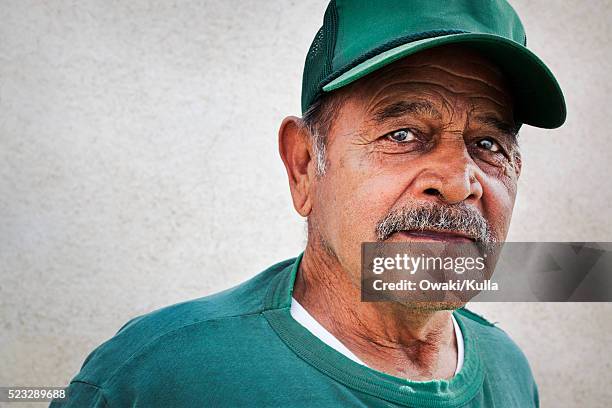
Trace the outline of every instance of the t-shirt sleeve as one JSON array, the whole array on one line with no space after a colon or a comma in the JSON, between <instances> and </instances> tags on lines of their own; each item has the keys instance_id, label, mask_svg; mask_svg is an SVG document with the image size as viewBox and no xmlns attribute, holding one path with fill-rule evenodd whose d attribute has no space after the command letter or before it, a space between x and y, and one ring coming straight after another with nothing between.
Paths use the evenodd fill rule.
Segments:
<instances>
[{"instance_id":1,"label":"t-shirt sleeve","mask_svg":"<svg viewBox=\"0 0 612 408\"><path fill-rule=\"evenodd\" d=\"M72 381L67 390L67 398L61 401L57 400L52 401L49 408L110 408L103 395L102 389L94 385L79 381Z\"/></svg>"}]
</instances>

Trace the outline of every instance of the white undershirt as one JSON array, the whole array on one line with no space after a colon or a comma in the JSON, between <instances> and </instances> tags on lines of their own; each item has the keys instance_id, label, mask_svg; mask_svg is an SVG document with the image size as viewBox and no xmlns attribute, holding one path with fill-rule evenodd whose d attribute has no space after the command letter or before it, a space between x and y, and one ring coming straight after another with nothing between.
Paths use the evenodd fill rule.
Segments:
<instances>
[{"instance_id":1,"label":"white undershirt","mask_svg":"<svg viewBox=\"0 0 612 408\"><path fill-rule=\"evenodd\" d=\"M290 312L292 317L314 335L326 344L350 359L358 363L367 367L367 365L362 361L334 336L317 321L312 316L305 308L298 303L296 299L292 297ZM463 337L459 326L452 313L451 316L455 332L455 336L457 341L457 366L455 371L455 375L459 372L463 364L464 358L464 346Z\"/></svg>"}]
</instances>

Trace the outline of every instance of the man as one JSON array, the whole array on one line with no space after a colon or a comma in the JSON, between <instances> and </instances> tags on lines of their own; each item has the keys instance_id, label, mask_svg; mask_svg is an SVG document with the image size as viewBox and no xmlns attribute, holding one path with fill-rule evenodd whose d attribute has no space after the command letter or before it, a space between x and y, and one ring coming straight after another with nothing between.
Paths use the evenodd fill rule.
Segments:
<instances>
[{"instance_id":1,"label":"man","mask_svg":"<svg viewBox=\"0 0 612 408\"><path fill-rule=\"evenodd\" d=\"M537 388L524 355L502 330L463 308L453 311L441 302L419 306L398 302L361 302L359 277L361 242L502 242L507 235L521 164L516 135L522 123L552 129L565 121L565 106L559 86L546 66L525 47L526 38L519 18L505 1L356 1L331 1L306 59L302 95L303 118L286 117L279 130L279 150L288 175L294 208L309 221L307 248L297 258L280 262L239 286L196 300L172 306L132 320L89 356L70 386L68 399L54 406L84 407L300 406L521 407L538 406Z\"/></svg>"}]
</instances>

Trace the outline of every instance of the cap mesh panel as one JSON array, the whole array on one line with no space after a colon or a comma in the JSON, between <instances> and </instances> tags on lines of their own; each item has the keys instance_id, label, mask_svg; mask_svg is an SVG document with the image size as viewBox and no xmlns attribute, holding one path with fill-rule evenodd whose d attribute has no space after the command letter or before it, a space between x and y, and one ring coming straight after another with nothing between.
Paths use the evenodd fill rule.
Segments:
<instances>
[{"instance_id":1,"label":"cap mesh panel","mask_svg":"<svg viewBox=\"0 0 612 408\"><path fill-rule=\"evenodd\" d=\"M335 1L331 0L325 12L323 24L317 33L311 45L306 57L302 88L302 112L304 113L316 98L321 89L320 82L332 73L332 61L336 39L337 25L337 13Z\"/></svg>"}]
</instances>

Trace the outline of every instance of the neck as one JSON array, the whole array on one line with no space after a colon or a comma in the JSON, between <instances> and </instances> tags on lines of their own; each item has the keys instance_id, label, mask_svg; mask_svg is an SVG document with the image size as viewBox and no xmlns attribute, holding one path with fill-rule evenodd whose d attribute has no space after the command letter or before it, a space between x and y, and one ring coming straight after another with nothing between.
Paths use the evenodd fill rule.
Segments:
<instances>
[{"instance_id":1,"label":"neck","mask_svg":"<svg viewBox=\"0 0 612 408\"><path fill-rule=\"evenodd\" d=\"M311 242L310 238L299 268L294 285L293 295L309 312L313 317L369 366L392 375L420 381L452 377L456 366L457 353L455 336L450 311L417 309L397 302L360 302L360 289L350 278L349 272L344 269L332 251L315 242Z\"/></svg>"}]
</instances>

